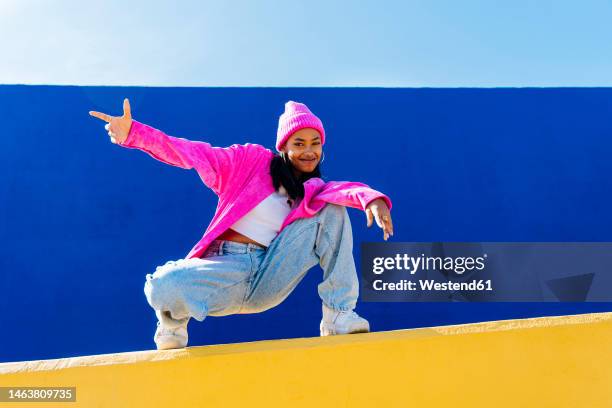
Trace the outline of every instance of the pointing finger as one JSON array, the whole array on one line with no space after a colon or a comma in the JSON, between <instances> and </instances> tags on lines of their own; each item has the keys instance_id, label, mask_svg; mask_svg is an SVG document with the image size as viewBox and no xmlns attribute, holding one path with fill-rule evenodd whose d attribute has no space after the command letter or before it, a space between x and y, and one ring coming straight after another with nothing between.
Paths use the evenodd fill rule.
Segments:
<instances>
[{"instance_id":1,"label":"pointing finger","mask_svg":"<svg viewBox=\"0 0 612 408\"><path fill-rule=\"evenodd\" d=\"M89 114L94 117L98 118L107 122L111 122L112 118L112 116L105 114L101 112L94 111L90 111Z\"/></svg>"},{"instance_id":2,"label":"pointing finger","mask_svg":"<svg viewBox=\"0 0 612 408\"><path fill-rule=\"evenodd\" d=\"M110 122L112 118L111 116L100 112L94 111L89 111L89 113L90 115L105 121L108 122Z\"/></svg>"}]
</instances>

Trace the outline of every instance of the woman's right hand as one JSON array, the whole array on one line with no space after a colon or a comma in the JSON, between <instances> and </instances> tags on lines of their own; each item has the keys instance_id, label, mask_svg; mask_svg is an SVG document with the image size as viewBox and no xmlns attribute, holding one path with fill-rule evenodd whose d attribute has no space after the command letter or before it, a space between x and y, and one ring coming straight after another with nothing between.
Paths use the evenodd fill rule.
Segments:
<instances>
[{"instance_id":1,"label":"woman's right hand","mask_svg":"<svg viewBox=\"0 0 612 408\"><path fill-rule=\"evenodd\" d=\"M123 109L124 111L123 116L119 117L111 116L110 115L95 111L89 111L89 114L106 122L105 128L108 132L112 143L122 143L127 139L132 123L131 110L128 99L126 97L123 103Z\"/></svg>"}]
</instances>

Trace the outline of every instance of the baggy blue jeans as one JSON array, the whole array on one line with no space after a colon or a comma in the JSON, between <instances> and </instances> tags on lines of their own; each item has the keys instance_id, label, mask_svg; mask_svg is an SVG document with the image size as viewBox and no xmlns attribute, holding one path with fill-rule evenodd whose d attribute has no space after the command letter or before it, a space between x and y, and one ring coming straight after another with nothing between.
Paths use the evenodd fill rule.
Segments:
<instances>
[{"instance_id":1,"label":"baggy blue jeans","mask_svg":"<svg viewBox=\"0 0 612 408\"><path fill-rule=\"evenodd\" d=\"M254 244L246 244L223 240L214 240L200 258L182 259L159 266L153 274L147 274L144 290L148 302L162 322L171 328L192 318L202 322L208 316L220 316L261 312L277 306L289 295L312 267L319 263L323 271L323 280L318 286L318 293L325 305L333 310L351 310L355 308L359 292L359 283L352 251L353 247L352 228L346 207L329 203L313 217L298 219L289 225L274 238L266 249Z\"/></svg>"}]
</instances>

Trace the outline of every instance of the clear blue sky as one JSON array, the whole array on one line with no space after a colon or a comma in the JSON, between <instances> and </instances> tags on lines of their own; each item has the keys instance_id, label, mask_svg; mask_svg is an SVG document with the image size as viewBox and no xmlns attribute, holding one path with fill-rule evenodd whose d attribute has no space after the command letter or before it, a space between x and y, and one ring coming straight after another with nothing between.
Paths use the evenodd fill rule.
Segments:
<instances>
[{"instance_id":1,"label":"clear blue sky","mask_svg":"<svg viewBox=\"0 0 612 408\"><path fill-rule=\"evenodd\" d=\"M374 1L292 0L144 1L0 0L0 83L103 85L195 86L376 86L390 87L612 86L612 1L530 1L438 0Z\"/></svg>"}]
</instances>

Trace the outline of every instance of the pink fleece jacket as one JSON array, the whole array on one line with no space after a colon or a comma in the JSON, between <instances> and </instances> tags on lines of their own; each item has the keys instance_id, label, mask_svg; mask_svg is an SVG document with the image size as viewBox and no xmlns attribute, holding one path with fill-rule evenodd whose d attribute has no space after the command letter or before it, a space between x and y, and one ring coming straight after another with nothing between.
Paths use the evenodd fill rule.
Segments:
<instances>
[{"instance_id":1,"label":"pink fleece jacket","mask_svg":"<svg viewBox=\"0 0 612 408\"><path fill-rule=\"evenodd\" d=\"M202 237L185 257L188 258L200 257L211 243L227 229L275 191L270 173L270 163L274 155L272 151L260 145L248 143L243 145L235 144L228 147L213 147L209 143L170 136L155 128L133 120L128 136L121 146L142 150L161 162L186 169L195 169L205 185L212 189L217 195L219 200L214 216ZM280 231L297 219L312 217L328 203L332 203L364 210L371 201L380 198L384 199L390 210L392 205L391 200L385 195L360 182L334 181L325 182L319 178L312 178L304 183L305 196L285 219Z\"/></svg>"}]
</instances>

